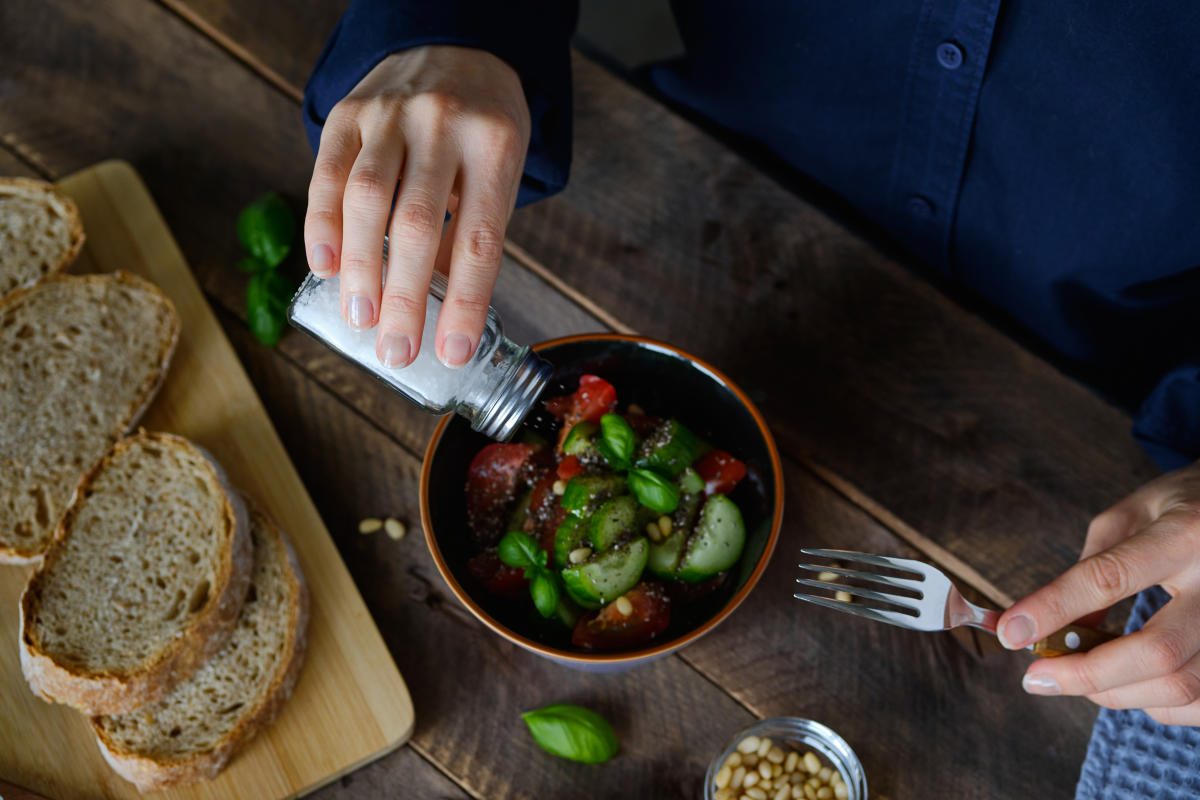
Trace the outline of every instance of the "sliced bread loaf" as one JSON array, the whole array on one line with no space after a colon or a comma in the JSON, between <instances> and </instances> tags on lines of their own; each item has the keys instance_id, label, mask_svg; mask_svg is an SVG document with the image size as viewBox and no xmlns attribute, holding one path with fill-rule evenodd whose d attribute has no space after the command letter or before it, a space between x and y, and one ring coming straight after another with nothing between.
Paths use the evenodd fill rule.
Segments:
<instances>
[{"instance_id":1,"label":"sliced bread loaf","mask_svg":"<svg viewBox=\"0 0 1200 800\"><path fill-rule=\"evenodd\" d=\"M123 715L93 717L91 723L105 758L122 777L134 783L141 792L217 776L242 745L275 719L295 686L305 650L309 600L306 585L286 537L261 510L248 503L254 563L249 591L233 635L223 648L191 677L160 700Z\"/></svg>"},{"instance_id":2,"label":"sliced bread loaf","mask_svg":"<svg viewBox=\"0 0 1200 800\"><path fill-rule=\"evenodd\" d=\"M49 183L21 178L0 178L0 297L18 288L26 287L62 270L74 260L83 245L84 234L78 211L73 201L57 191Z\"/></svg>"},{"instance_id":3,"label":"sliced bread loaf","mask_svg":"<svg viewBox=\"0 0 1200 800\"><path fill-rule=\"evenodd\" d=\"M80 483L55 532L54 539L22 594L20 654L23 671L31 688L45 699L67 703L89 714L120 714L158 699L197 670L231 635L249 583L252 555L245 509L241 498L229 488L219 467L198 447L175 435L143 432L120 442Z\"/></svg>"},{"instance_id":4,"label":"sliced bread loaf","mask_svg":"<svg viewBox=\"0 0 1200 800\"><path fill-rule=\"evenodd\" d=\"M43 552L80 476L87 472L136 421L161 384L179 332L179 321L171 302L152 284L128 273L51 278L33 287L10 294L0 304L0 419L6 421L0 427L0 563L33 561Z\"/></svg>"}]
</instances>

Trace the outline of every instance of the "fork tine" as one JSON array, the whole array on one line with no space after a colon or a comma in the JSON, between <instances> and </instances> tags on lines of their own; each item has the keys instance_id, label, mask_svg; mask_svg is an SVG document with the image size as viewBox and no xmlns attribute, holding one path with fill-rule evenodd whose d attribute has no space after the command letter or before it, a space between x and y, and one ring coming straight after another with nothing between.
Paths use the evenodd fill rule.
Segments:
<instances>
[{"instance_id":1,"label":"fork tine","mask_svg":"<svg viewBox=\"0 0 1200 800\"><path fill-rule=\"evenodd\" d=\"M886 603L915 612L914 617L920 613L920 609L911 603L917 602L912 598L888 594L860 587L796 578L797 583L814 588L841 591L864 598Z\"/></svg>"},{"instance_id":2,"label":"fork tine","mask_svg":"<svg viewBox=\"0 0 1200 800\"><path fill-rule=\"evenodd\" d=\"M826 549L802 548L801 552L807 555L838 560L858 561L864 563L912 572L923 576L927 574L928 566L916 560L870 554L854 551Z\"/></svg>"},{"instance_id":3,"label":"fork tine","mask_svg":"<svg viewBox=\"0 0 1200 800\"><path fill-rule=\"evenodd\" d=\"M879 583L894 588L902 588L914 591L923 596L922 580L907 579L875 573L864 572L831 566L799 564L799 568L815 572L831 572L842 576Z\"/></svg>"},{"instance_id":4,"label":"fork tine","mask_svg":"<svg viewBox=\"0 0 1200 800\"><path fill-rule=\"evenodd\" d=\"M814 604L835 610L856 615L877 621L884 622L905 628L916 629L914 623L916 618L897 612L866 607L838 601L827 598L799 593L795 593L794 597Z\"/></svg>"}]
</instances>

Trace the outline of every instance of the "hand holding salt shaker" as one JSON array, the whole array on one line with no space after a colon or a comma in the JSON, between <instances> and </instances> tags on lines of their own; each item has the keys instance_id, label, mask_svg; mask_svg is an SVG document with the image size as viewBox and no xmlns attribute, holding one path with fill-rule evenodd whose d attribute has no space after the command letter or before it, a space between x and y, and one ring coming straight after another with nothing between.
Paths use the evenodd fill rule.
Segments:
<instances>
[{"instance_id":1,"label":"hand holding salt shaker","mask_svg":"<svg viewBox=\"0 0 1200 800\"><path fill-rule=\"evenodd\" d=\"M381 364L376 354L374 329L354 330L343 319L340 303L340 276L321 279L310 273L297 291L288 310L289 322L383 381L418 406L433 414L459 413L470 421L473 429L495 440L508 440L528 414L551 378L552 366L525 346L517 345L504 336L501 320L493 309L489 309L483 335L472 359L460 368L448 368L435 356L431 335L410 364L392 369ZM434 331L447 287L445 275L434 273L426 306L425 330Z\"/></svg>"}]
</instances>

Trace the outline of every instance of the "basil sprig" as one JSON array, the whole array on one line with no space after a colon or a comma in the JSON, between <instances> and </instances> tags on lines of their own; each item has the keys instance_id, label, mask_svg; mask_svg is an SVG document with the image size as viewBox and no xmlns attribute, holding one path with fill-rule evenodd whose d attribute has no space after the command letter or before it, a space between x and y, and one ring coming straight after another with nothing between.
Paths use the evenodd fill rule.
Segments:
<instances>
[{"instance_id":1,"label":"basil sprig","mask_svg":"<svg viewBox=\"0 0 1200 800\"><path fill-rule=\"evenodd\" d=\"M251 275L246 294L247 321L254 335L264 345L275 346L285 326L287 305L293 293L293 288L285 277L276 269L289 254L296 229L295 219L289 207L279 194L271 192L261 196L241 211L236 224L238 238L250 255L242 258L237 265L238 270Z\"/></svg>"},{"instance_id":2,"label":"basil sprig","mask_svg":"<svg viewBox=\"0 0 1200 800\"><path fill-rule=\"evenodd\" d=\"M535 742L546 751L563 758L590 764L605 762L614 756L619 748L616 736L610 724L598 714L580 706L565 704L555 704L521 714Z\"/></svg>"},{"instance_id":3,"label":"basil sprig","mask_svg":"<svg viewBox=\"0 0 1200 800\"><path fill-rule=\"evenodd\" d=\"M664 514L673 512L679 504L679 491L674 485L649 468L633 468L632 458L636 445L636 438L632 429L622 416L610 413L603 416L600 422L600 435L596 443L597 448L611 467L618 472L625 470L630 491L641 505ZM562 503L565 508L574 509L567 501L576 502L577 498L564 495ZM571 495L571 488L568 484L567 493Z\"/></svg>"},{"instance_id":4,"label":"basil sprig","mask_svg":"<svg viewBox=\"0 0 1200 800\"><path fill-rule=\"evenodd\" d=\"M519 531L510 531L500 541L497 548L498 555L503 564L515 568L524 568L524 577L530 581L530 593L535 606L542 616L548 618L554 615L559 603L560 594L559 577L547 567L548 556L531 536Z\"/></svg>"}]
</instances>

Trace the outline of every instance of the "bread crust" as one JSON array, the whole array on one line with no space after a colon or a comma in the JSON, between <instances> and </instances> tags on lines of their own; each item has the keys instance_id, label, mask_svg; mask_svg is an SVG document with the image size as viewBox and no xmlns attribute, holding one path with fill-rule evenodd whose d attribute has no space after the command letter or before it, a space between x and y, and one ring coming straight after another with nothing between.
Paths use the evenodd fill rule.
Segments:
<instances>
[{"instance_id":1,"label":"bread crust","mask_svg":"<svg viewBox=\"0 0 1200 800\"><path fill-rule=\"evenodd\" d=\"M178 314L172 301L153 283L129 272L118 271L113 273L93 274L78 276L57 275L49 277L29 287L17 290L5 296L0 302L0 314L28 294L44 289L45 285L55 282L68 283L99 283L112 281L132 286L156 296L157 300L167 309L170 322L170 331L160 344L157 369L149 378L124 417L109 434L110 446L132 431L163 385L179 339L181 327ZM45 548L27 548L0 542L0 564L35 564L40 560Z\"/></svg>"},{"instance_id":2,"label":"bread crust","mask_svg":"<svg viewBox=\"0 0 1200 800\"><path fill-rule=\"evenodd\" d=\"M86 238L78 208L72 199L55 188L52 184L39 180L16 177L0 178L0 194L9 194L20 195L51 206L67 221L69 229L69 241L67 249L46 275L20 286L14 292L31 287L51 277L59 274L75 260L81 250Z\"/></svg>"},{"instance_id":3,"label":"bread crust","mask_svg":"<svg viewBox=\"0 0 1200 800\"><path fill-rule=\"evenodd\" d=\"M181 437L166 433L142 432L118 443L81 481L68 508L59 521L52 542L26 586L20 601L20 661L25 678L34 693L46 700L68 704L88 714L120 714L156 700L192 674L226 642L233 631L249 585L253 561L247 513L241 496L230 486L222 468L207 453ZM34 618L47 572L52 569L64 547L72 523L92 482L119 453L141 440L151 440L168 447L182 447L199 452L212 469L224 494L223 513L231 538L227 555L222 561L214 590L189 627L149 663L129 672L94 671L61 664L40 647L37 632L28 622Z\"/></svg>"},{"instance_id":4,"label":"bread crust","mask_svg":"<svg viewBox=\"0 0 1200 800\"><path fill-rule=\"evenodd\" d=\"M221 772L240 748L275 720L292 693L301 670L307 646L307 628L310 611L310 597L307 583L299 567L295 553L288 538L261 508L245 497L251 516L283 544L290 569L289 635L284 657L278 665L275 675L257 704L241 718L230 733L213 747L181 758L163 759L124 749L109 737L95 716L90 721L102 754L113 769L142 792L214 778Z\"/></svg>"}]
</instances>

